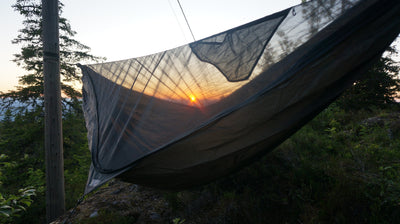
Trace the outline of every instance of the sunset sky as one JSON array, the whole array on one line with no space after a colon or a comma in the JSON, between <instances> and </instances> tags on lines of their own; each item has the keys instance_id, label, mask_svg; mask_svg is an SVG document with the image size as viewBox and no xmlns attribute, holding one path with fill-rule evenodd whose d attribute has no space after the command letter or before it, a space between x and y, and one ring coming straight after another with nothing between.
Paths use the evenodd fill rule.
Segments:
<instances>
[{"instance_id":1,"label":"sunset sky","mask_svg":"<svg viewBox=\"0 0 400 224\"><path fill-rule=\"evenodd\" d=\"M97 56L107 57L107 61L111 61L136 57L154 53L173 48L193 41L176 0L116 0L112 1L104 0L63 0L64 6L62 16L68 19L72 27L77 33L75 39L92 48L91 53ZM226 30L298 4L302 1L300 0L203 0L180 0L195 37L197 40ZM0 39L1 50L0 55L1 78L0 91L6 91L14 88L17 84L18 77L27 73L12 62L13 54L20 52L20 46L11 44L11 40L17 36L18 30L22 28L22 17L10 7L15 0L0 0L0 25L2 32Z\"/></svg>"},{"instance_id":2,"label":"sunset sky","mask_svg":"<svg viewBox=\"0 0 400 224\"><path fill-rule=\"evenodd\" d=\"M72 27L77 33L75 39L92 48L91 53L98 56L106 57L108 61L124 59L141 56L158 52L179 46L193 41L176 0L116 0L112 1L100 0L62 0L65 6L62 15L69 20ZM213 0L180 0L181 3L196 39L201 39L262 17L300 3L300 0ZM4 92L14 88L18 83L18 77L27 73L12 62L13 54L19 53L21 47L10 43L18 34L18 30L23 28L21 16L11 8L15 0L0 0L0 25L2 32L0 36L0 43L1 47L0 58L1 75L0 90Z\"/></svg>"}]
</instances>

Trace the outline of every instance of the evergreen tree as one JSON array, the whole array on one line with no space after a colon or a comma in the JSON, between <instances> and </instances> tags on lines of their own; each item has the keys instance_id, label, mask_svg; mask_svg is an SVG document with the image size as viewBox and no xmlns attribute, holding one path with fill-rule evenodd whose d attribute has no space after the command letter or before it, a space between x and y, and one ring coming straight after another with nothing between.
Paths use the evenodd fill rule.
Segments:
<instances>
[{"instance_id":1,"label":"evergreen tree","mask_svg":"<svg viewBox=\"0 0 400 224\"><path fill-rule=\"evenodd\" d=\"M337 102L337 104L346 110L351 110L379 108L384 108L393 105L398 105L395 98L399 97L400 87L400 81L399 76L400 64L392 59L398 54L394 47L389 47L385 54L380 58L378 62L374 64L362 78L356 82L354 84L351 88L347 90Z\"/></svg>"},{"instance_id":2,"label":"evergreen tree","mask_svg":"<svg viewBox=\"0 0 400 224\"><path fill-rule=\"evenodd\" d=\"M42 61L43 56L41 2L40 0L16 0L16 3L11 7L24 17L23 23L24 27L20 30L18 36L11 43L21 45L21 52L14 55L14 62L29 73L22 75L19 79L19 85L16 90L12 90L7 93L1 93L0 97L4 99L3 106L9 105L16 100L24 103L24 105L34 105L38 103L38 99L42 99L43 93L43 65ZM63 96L75 100L82 95L73 86L80 81L80 76L76 64L83 61L96 61L104 59L89 54L90 48L74 39L76 32L72 30L68 20L64 18L60 15L59 24L60 32L60 64L61 86ZM63 4L60 2L60 14L62 13ZM72 101L63 101L67 103Z\"/></svg>"},{"instance_id":3,"label":"evergreen tree","mask_svg":"<svg viewBox=\"0 0 400 224\"><path fill-rule=\"evenodd\" d=\"M17 195L20 188L33 187L37 193L31 206L19 217L13 218L12 223L43 223L45 219L45 199L44 189L45 185L44 150L43 140L44 136L43 89L44 91L42 27L41 0L17 0L12 8L24 17L23 26L18 35L12 42L21 46L21 51L14 55L14 62L25 70L26 74L20 76L18 88L5 93L0 93L0 110L4 115L4 119L0 121L0 154L5 153L11 165L0 167L4 171L0 177L0 194ZM67 207L71 207L81 195L84 186L90 159L90 154L87 146L86 131L79 99L82 93L74 87L80 80L79 69L75 66L78 62L83 63L94 61L103 60L103 58L94 56L89 53L90 48L74 39L76 32L72 30L68 20L60 16L59 22L60 34L60 64L61 86L64 98L63 103L70 106L63 108L63 128L65 167ZM62 12L63 3L60 3L60 15ZM2 217L0 223L3 223Z\"/></svg>"}]
</instances>

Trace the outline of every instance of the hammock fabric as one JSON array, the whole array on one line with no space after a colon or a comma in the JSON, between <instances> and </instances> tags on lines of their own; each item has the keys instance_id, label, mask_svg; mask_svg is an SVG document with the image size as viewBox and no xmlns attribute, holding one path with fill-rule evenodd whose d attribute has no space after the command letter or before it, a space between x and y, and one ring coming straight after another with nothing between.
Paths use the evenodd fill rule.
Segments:
<instances>
[{"instance_id":1,"label":"hammock fabric","mask_svg":"<svg viewBox=\"0 0 400 224\"><path fill-rule=\"evenodd\" d=\"M375 62L400 32L400 0L333 0L327 1L313 0L247 24L184 46L147 56L114 62L81 66L83 73L83 107L88 133L89 146L92 154L92 162L86 189L87 193L114 177L137 184L166 189L181 189L205 183L227 174L247 164L276 147L326 107L367 70L370 65Z\"/></svg>"}]
</instances>

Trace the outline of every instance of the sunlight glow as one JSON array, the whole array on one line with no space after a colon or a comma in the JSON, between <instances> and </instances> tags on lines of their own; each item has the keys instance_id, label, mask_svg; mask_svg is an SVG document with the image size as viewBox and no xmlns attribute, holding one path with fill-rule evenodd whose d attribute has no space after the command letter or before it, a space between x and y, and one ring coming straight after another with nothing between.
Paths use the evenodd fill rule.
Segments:
<instances>
[{"instance_id":1,"label":"sunlight glow","mask_svg":"<svg viewBox=\"0 0 400 224\"><path fill-rule=\"evenodd\" d=\"M196 101L196 97L194 95L190 95L190 98L191 102L195 102Z\"/></svg>"}]
</instances>

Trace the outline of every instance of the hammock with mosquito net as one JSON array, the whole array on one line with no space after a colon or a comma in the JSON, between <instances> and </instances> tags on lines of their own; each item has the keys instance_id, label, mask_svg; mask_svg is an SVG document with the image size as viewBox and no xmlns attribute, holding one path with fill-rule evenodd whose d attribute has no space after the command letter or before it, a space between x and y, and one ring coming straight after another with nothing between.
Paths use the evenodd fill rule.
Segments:
<instances>
[{"instance_id":1,"label":"hammock with mosquito net","mask_svg":"<svg viewBox=\"0 0 400 224\"><path fill-rule=\"evenodd\" d=\"M88 133L89 148L93 157L86 189L86 194L114 177L137 184L165 189L182 189L209 182L248 164L276 147L331 103L375 62L400 32L400 0L331 0L327 1L313 0L216 35L170 50L142 57L112 62L80 66L83 73L83 107Z\"/></svg>"}]
</instances>

